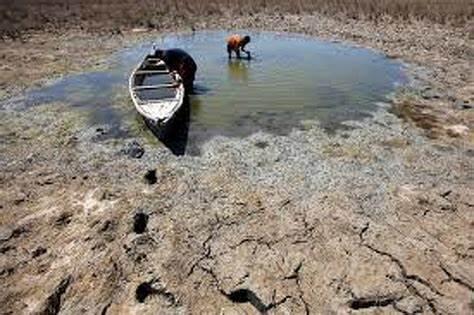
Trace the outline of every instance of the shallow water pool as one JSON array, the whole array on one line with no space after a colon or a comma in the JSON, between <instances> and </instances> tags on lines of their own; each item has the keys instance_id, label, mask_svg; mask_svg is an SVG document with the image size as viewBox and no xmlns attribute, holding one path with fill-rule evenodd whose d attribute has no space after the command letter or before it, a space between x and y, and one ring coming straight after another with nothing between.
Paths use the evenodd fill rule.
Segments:
<instances>
[{"instance_id":1,"label":"shallow water pool","mask_svg":"<svg viewBox=\"0 0 474 315\"><path fill-rule=\"evenodd\" d=\"M333 43L299 35L264 32L249 32L252 40L248 47L252 54L252 60L228 60L225 42L228 32L220 31L205 31L184 35L171 35L156 39L155 44L161 48L183 48L191 54L198 65L195 94L190 97L189 123L186 132L186 141L198 143L214 135L245 136L260 130L284 135L294 128L300 128L303 120L317 120L326 130L333 130L341 126L342 122L367 117L376 107L376 103L384 100L397 86L406 82L401 64L371 50ZM64 102L88 112L91 124L108 124L120 129L124 121L135 119L133 105L129 102L121 107L115 104L117 95L126 95L128 75L132 69L151 48L152 42L147 42L119 52L110 58L109 66L106 70L68 76L46 87L28 92L20 101L24 106L54 102Z\"/></svg>"}]
</instances>

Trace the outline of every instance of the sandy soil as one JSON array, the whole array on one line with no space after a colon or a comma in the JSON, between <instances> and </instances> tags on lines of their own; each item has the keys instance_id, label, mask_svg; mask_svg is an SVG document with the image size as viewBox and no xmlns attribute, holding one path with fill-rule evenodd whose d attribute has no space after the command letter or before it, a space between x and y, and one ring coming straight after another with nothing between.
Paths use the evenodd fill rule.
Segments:
<instances>
[{"instance_id":1,"label":"sandy soil","mask_svg":"<svg viewBox=\"0 0 474 315\"><path fill-rule=\"evenodd\" d=\"M227 24L226 19L197 23L195 28L235 27L306 33L330 40L341 40L377 49L411 64L412 83L396 95L393 104L382 105L373 117L360 122L348 122L348 129L329 136L316 122L309 122L304 130L295 130L286 136L258 133L243 139L217 137L204 144L201 155L176 157L163 145L137 137L119 141L107 138L108 126L86 127L83 117L59 103L24 110L2 109L0 174L0 268L2 313L90 314L255 314L390 313L417 314L470 314L473 310L474 271L473 216L474 198L473 179L473 78L469 65L474 47L467 28L456 28L419 22L401 24L388 20L381 24L352 20L343 23L323 16L276 16L256 15ZM31 34L21 42L5 42L0 46L2 99L63 74L101 67L110 52L159 33L122 30L120 34L100 35L71 30L60 35L48 33Z\"/></svg>"}]
</instances>

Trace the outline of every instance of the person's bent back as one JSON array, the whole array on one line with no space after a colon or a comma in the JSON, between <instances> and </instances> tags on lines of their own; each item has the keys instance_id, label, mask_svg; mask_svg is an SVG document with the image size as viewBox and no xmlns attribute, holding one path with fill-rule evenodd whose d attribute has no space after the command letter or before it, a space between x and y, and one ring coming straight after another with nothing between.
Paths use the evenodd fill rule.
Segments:
<instances>
[{"instance_id":1,"label":"person's bent back","mask_svg":"<svg viewBox=\"0 0 474 315\"><path fill-rule=\"evenodd\" d=\"M227 39L227 50L229 59L233 58L232 57L232 52L235 52L237 58L241 58L240 53L241 51L247 54L247 57L250 58L250 52L245 49L245 46L251 41L250 36L241 36L236 34L231 36Z\"/></svg>"},{"instance_id":2,"label":"person's bent back","mask_svg":"<svg viewBox=\"0 0 474 315\"><path fill-rule=\"evenodd\" d=\"M176 71L182 78L186 93L192 92L193 88L193 84L195 79L195 75L197 70L197 66L195 62L191 56L183 50L179 49L159 50L159 49L155 51L154 56L161 59L165 62L168 67L170 71Z\"/></svg>"}]
</instances>

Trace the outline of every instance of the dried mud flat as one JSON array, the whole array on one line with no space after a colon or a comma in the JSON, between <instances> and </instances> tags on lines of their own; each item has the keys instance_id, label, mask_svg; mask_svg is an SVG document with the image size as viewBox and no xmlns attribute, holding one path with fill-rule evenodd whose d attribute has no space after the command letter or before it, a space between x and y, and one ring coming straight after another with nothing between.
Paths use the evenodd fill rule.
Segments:
<instances>
[{"instance_id":1,"label":"dried mud flat","mask_svg":"<svg viewBox=\"0 0 474 315\"><path fill-rule=\"evenodd\" d=\"M40 106L21 111L2 108L1 130L0 267L2 313L81 314L255 314L387 313L468 314L473 311L474 272L473 266L473 109L472 75L469 65L473 46L467 28L456 28L417 22L402 24L391 21L379 24L352 20L344 23L321 16L277 16L255 15L226 25L226 19L197 24L197 28L239 27L307 33L331 40L345 40L380 50L411 63L412 84L396 95L394 105L382 105L372 118L359 122L347 122L348 128L330 136L314 122L306 122L304 130L295 130L286 136L258 133L243 139L216 137L202 146L202 155L177 157L156 142L131 137L123 142L108 138L109 126L85 127L84 118L61 104ZM0 48L4 67L15 69L15 73L3 69L1 81L4 97L63 73L101 67L109 52L158 33L123 32L119 35L93 35L70 31L62 35L43 33L31 34L24 43L10 42Z\"/></svg>"}]
</instances>

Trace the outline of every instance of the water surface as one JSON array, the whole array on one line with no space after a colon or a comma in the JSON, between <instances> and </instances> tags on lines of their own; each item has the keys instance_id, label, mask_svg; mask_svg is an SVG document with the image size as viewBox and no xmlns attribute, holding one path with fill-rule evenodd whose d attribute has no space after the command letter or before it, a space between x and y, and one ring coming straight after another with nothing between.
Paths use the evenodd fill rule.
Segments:
<instances>
[{"instance_id":1,"label":"water surface","mask_svg":"<svg viewBox=\"0 0 474 315\"><path fill-rule=\"evenodd\" d=\"M264 32L250 33L252 40L248 47L254 57L250 60L228 60L224 39L230 34L222 31L210 31L184 35L171 35L156 39L155 43L162 48L183 48L192 55L198 65L195 94L190 97L189 123L186 129L186 141L196 145L215 135L244 136L260 130L280 134L286 134L295 128L301 128L302 121L315 120L330 131L342 126L341 122L364 118L374 110L377 102L384 101L389 93L405 80L401 64L371 50L318 40L305 36ZM133 106L127 95L127 81L130 71L150 49L152 42L146 42L119 52L111 56L106 70L68 76L50 85L30 92L16 101L24 107L52 102L63 102L88 113L91 124L108 124L117 129L125 128L126 122L136 118Z\"/></svg>"}]
</instances>

